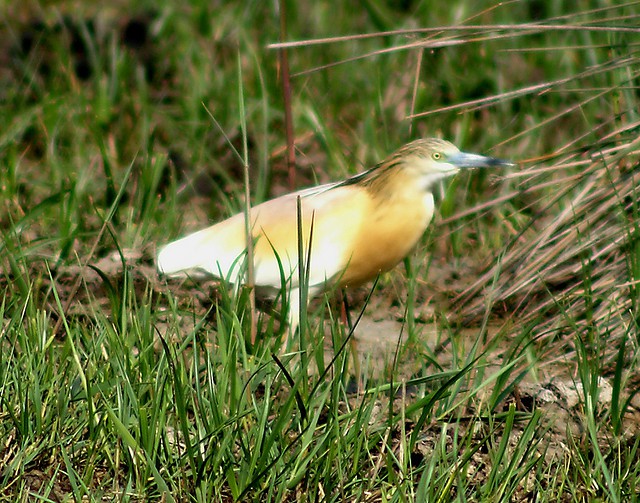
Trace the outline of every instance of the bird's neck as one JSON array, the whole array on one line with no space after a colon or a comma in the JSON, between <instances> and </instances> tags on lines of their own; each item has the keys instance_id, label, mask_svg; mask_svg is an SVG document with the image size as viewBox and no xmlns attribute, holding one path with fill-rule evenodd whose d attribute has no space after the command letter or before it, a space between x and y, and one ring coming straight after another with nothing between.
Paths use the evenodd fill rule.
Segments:
<instances>
[{"instance_id":1,"label":"bird's neck","mask_svg":"<svg viewBox=\"0 0 640 503\"><path fill-rule=\"evenodd\" d=\"M418 173L412 168L399 162L398 164L387 165L382 164L371 170L362 174L362 179L356 183L362 187L370 194L373 199L382 201L403 200L422 200L426 194L431 194L434 184L444 177L436 173L429 175Z\"/></svg>"}]
</instances>

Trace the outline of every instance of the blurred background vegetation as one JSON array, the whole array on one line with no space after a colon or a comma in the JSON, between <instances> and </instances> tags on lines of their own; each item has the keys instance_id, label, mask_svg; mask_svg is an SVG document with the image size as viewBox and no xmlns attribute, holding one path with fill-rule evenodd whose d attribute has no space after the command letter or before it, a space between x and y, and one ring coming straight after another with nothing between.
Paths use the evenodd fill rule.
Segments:
<instances>
[{"instance_id":1,"label":"blurred background vegetation","mask_svg":"<svg viewBox=\"0 0 640 503\"><path fill-rule=\"evenodd\" d=\"M81 2L28 3L4 7L2 66L3 131L0 140L3 167L4 228L23 217L36 203L48 206L37 222L22 222L41 239L54 240L46 250L56 259L68 259L76 236L97 230L96 207L110 206L130 165L131 179L125 188L128 204L117 207L118 217L132 222L119 235L121 247L138 247L155 240L166 240L185 228L182 221L163 217L202 193L210 203L206 214L215 221L223 206L240 207L233 196L242 173L212 115L227 136L240 145L240 92L244 102L256 202L283 190L284 115L277 51L267 47L281 39L278 12L272 3L256 2L116 3L108 8ZM301 185L344 177L374 163L406 141L419 136L442 136L471 151L485 151L516 159L541 158L567 148L586 149L621 125L637 119L633 35L623 31L591 31L585 28L595 23L633 28L635 2L614 8L606 2L586 2L578 9L563 2L513 2L480 6L469 3L369 2L357 4L288 4L286 40L304 40L408 29L473 25L479 28L381 36L301 47L289 51L293 93L292 104ZM577 25L577 29L488 29L486 25L509 25L515 22ZM540 88L477 105L464 104L533 86Z\"/></svg>"}]
</instances>

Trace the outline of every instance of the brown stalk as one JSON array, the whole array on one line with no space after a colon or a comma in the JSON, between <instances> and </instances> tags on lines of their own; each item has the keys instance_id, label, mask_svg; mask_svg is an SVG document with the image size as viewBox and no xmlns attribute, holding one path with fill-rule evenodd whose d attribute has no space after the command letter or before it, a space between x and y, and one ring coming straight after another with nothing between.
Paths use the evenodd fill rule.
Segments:
<instances>
[{"instance_id":1,"label":"brown stalk","mask_svg":"<svg viewBox=\"0 0 640 503\"><path fill-rule=\"evenodd\" d=\"M296 187L296 178L295 155L293 124L291 97L291 82L289 69L288 56L286 47L282 47L279 51L280 66L285 117L285 130L287 150L286 162L287 166L289 190L293 191ZM280 37L281 41L285 41L287 32L286 17L286 0L280 0L279 4L280 12Z\"/></svg>"}]
</instances>

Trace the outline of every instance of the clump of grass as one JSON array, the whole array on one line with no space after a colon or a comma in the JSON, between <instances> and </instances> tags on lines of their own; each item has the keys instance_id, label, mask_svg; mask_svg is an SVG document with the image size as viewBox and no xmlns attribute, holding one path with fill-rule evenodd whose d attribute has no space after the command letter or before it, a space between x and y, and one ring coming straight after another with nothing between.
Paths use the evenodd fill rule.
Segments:
<instances>
[{"instance_id":1,"label":"clump of grass","mask_svg":"<svg viewBox=\"0 0 640 503\"><path fill-rule=\"evenodd\" d=\"M510 311L513 316L523 316L523 321L537 318L544 321L541 327L552 328L555 337L573 333L590 334L590 340L606 333L609 340L625 337L635 322L638 301L635 293L637 252L634 245L637 233L637 183L635 169L640 151L632 129L626 127L615 135L615 144L606 138L587 152L569 151L548 167L538 169L521 184L522 190L509 196L515 198L544 189L546 197L529 222L507 245L495 264L471 286L463 298L466 305L463 314L483 313L485 305L481 300L468 302L489 285L495 305ZM609 357L615 358L615 348L611 347ZM573 170L577 165L580 171L577 175ZM548 178L553 177L553 183L549 185Z\"/></svg>"}]
</instances>

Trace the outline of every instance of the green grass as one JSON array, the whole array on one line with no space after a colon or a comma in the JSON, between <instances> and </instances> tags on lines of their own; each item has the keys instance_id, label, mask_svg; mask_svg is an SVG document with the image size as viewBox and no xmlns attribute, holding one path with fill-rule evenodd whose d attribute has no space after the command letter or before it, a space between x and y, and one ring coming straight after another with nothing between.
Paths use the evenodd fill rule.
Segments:
<instances>
[{"instance_id":1,"label":"green grass","mask_svg":"<svg viewBox=\"0 0 640 503\"><path fill-rule=\"evenodd\" d=\"M637 386L639 354L637 281L639 272L637 185L639 113L638 3L585 2L578 10L561 1L476 5L462 0L447 3L363 1L355 14L347 4L287 3L287 40L302 42L289 50L298 185L307 185L348 176L378 161L406 141L419 136L443 136L466 149L521 161L521 169L499 174L480 172L459 176L438 193L439 214L411 261L380 279L367 301L356 302L353 315L404 319L392 340L406 333L408 342L392 345L380 363L384 369L361 376L365 392L354 393L352 360L330 298L321 298L310 306L301 352L286 353L282 320L268 309L257 314L258 340L252 343L248 292L214 288L210 283L159 281L152 265L158 245L243 209L243 164L232 151L247 148L252 202L287 191L285 116L277 54L281 23L272 2L151 2L135 11L123 0L118 8L77 7L65 2L2 7L0 177L0 501L541 501L639 501L640 493ZM311 40L384 31L392 34L311 44ZM396 30L437 27L440 31L400 33ZM135 26L147 29L143 40L130 34ZM400 48L423 39L424 48Z\"/></svg>"}]
</instances>

